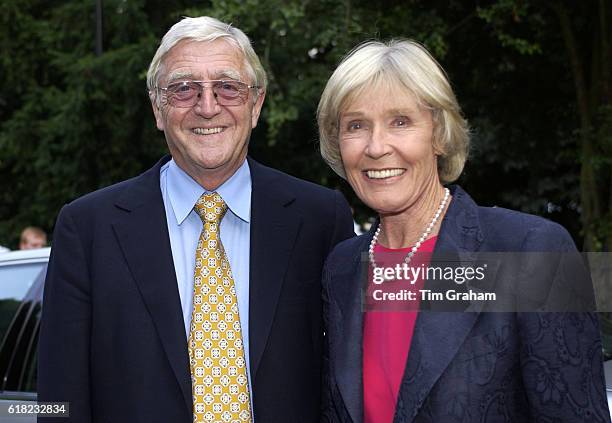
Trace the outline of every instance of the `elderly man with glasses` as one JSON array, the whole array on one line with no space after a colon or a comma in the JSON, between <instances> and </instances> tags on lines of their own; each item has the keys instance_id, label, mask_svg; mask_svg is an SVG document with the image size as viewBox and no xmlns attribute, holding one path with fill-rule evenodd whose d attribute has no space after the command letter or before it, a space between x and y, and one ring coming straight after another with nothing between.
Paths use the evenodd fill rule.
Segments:
<instances>
[{"instance_id":1,"label":"elderly man with glasses","mask_svg":"<svg viewBox=\"0 0 612 423\"><path fill-rule=\"evenodd\" d=\"M249 138L258 121L266 91L266 75L244 32L210 17L185 18L172 27L164 37L149 67L147 83L157 128L164 132L170 154L142 175L85 196L65 206L58 217L45 289L39 353L39 401L69 401L70 418L56 421L93 422L317 422L319 418L322 334L320 287L321 272L326 255L336 243L353 235L350 209L341 194L289 176L262 165L247 157Z\"/></svg>"}]
</instances>

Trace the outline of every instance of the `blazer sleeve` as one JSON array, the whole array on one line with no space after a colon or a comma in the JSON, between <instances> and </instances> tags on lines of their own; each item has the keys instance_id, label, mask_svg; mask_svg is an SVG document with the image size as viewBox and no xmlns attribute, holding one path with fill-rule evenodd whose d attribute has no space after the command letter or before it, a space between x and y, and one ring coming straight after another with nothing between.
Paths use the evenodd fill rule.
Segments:
<instances>
[{"instance_id":1,"label":"blazer sleeve","mask_svg":"<svg viewBox=\"0 0 612 423\"><path fill-rule=\"evenodd\" d=\"M521 336L520 354L522 375L533 422L553 422L557 423L584 422L610 422L610 416L606 400L602 350L598 318L596 313L586 311L570 312L518 313L517 315ZM558 285L556 281L567 279L565 263L567 256L577 255L577 250L569 234L561 227L555 224L550 223L530 231L524 242L523 251L531 252L535 251L560 252L560 256L552 270L554 284L550 288L548 301L556 302L563 298L563 290L568 289L562 285Z\"/></svg>"},{"instance_id":2,"label":"blazer sleeve","mask_svg":"<svg viewBox=\"0 0 612 423\"><path fill-rule=\"evenodd\" d=\"M72 422L87 423L91 421L90 386L90 357L91 291L87 261L80 234L71 215L71 206L67 205L62 209L57 219L48 269L45 283L38 357L38 401L69 402L69 418L45 418L41 420L47 423L58 422Z\"/></svg>"},{"instance_id":3,"label":"blazer sleeve","mask_svg":"<svg viewBox=\"0 0 612 423\"><path fill-rule=\"evenodd\" d=\"M352 213L346 200L340 192L336 191L334 194L335 209L335 221L328 251L332 251L335 245L344 240L355 236ZM329 358L329 337L326 333L323 340L322 381L321 414L321 422L338 422L331 395L331 374ZM323 320L324 328L329 328L329 323L330 300L328 287L331 282L331 278L329 270L331 253L324 266L322 278L323 314Z\"/></svg>"}]
</instances>

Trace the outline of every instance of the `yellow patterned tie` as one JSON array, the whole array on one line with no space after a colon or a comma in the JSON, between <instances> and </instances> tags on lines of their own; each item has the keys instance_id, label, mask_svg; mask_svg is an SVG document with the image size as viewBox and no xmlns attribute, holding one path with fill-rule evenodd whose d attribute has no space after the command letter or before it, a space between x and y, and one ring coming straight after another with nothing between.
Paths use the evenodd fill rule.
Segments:
<instances>
[{"instance_id":1,"label":"yellow patterned tie","mask_svg":"<svg viewBox=\"0 0 612 423\"><path fill-rule=\"evenodd\" d=\"M218 193L202 194L193 208L202 219L203 225L196 251L193 304L189 340L189 354L191 371L194 412L194 422L223 422L234 423L251 421L250 401L246 366L235 286L228 260L220 240L220 222L228 207Z\"/></svg>"}]
</instances>

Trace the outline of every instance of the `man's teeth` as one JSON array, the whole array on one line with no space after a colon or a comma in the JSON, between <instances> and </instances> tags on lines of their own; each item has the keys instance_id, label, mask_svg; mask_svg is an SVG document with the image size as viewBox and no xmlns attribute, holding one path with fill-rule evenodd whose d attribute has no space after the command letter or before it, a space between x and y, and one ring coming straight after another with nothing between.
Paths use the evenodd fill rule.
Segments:
<instances>
[{"instance_id":1,"label":"man's teeth","mask_svg":"<svg viewBox=\"0 0 612 423\"><path fill-rule=\"evenodd\" d=\"M217 128L195 128L192 130L195 134L202 135L206 135L215 134L220 132L224 129L220 127L215 127Z\"/></svg>"},{"instance_id":2,"label":"man's teeth","mask_svg":"<svg viewBox=\"0 0 612 423\"><path fill-rule=\"evenodd\" d=\"M369 178L376 179L382 179L400 175L404 173L406 171L403 169L387 169L383 170L368 170L366 173Z\"/></svg>"}]
</instances>

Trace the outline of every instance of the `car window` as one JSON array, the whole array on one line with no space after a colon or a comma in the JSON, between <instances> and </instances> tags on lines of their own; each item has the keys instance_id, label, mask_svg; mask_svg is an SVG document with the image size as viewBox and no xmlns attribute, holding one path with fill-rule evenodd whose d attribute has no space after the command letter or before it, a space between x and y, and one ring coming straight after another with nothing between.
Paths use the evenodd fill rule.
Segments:
<instances>
[{"instance_id":1,"label":"car window","mask_svg":"<svg viewBox=\"0 0 612 423\"><path fill-rule=\"evenodd\" d=\"M21 301L43 268L45 263L40 263L10 264L11 265L0 266L0 300L11 299Z\"/></svg>"},{"instance_id":2,"label":"car window","mask_svg":"<svg viewBox=\"0 0 612 423\"><path fill-rule=\"evenodd\" d=\"M33 283L45 268L45 263L20 263L0 266L0 344L3 339L9 326L20 304Z\"/></svg>"},{"instance_id":3,"label":"car window","mask_svg":"<svg viewBox=\"0 0 612 423\"><path fill-rule=\"evenodd\" d=\"M40 321L42 289L47 266L46 259L41 262L35 262L7 263L0 266L0 398L4 397L2 392L36 392L36 359L37 345Z\"/></svg>"}]
</instances>

